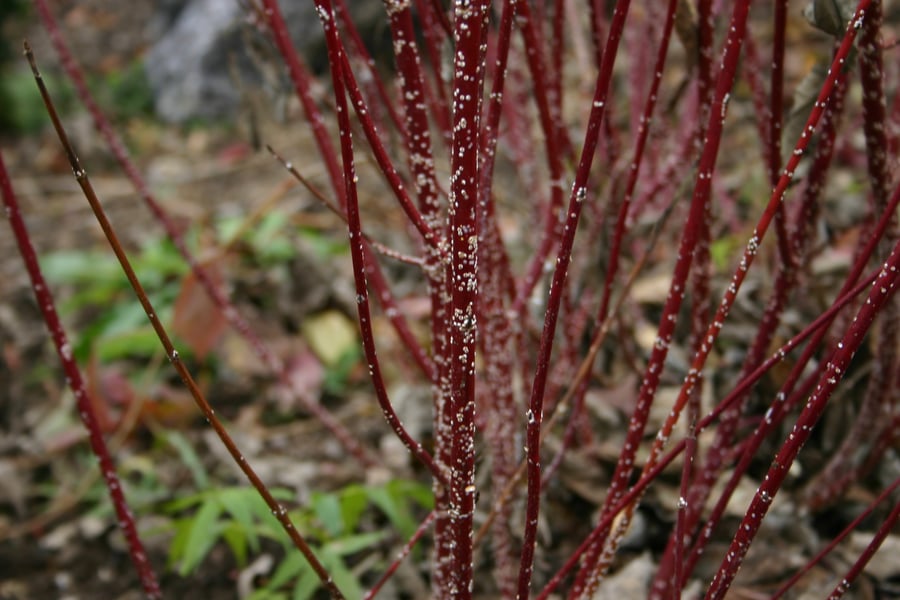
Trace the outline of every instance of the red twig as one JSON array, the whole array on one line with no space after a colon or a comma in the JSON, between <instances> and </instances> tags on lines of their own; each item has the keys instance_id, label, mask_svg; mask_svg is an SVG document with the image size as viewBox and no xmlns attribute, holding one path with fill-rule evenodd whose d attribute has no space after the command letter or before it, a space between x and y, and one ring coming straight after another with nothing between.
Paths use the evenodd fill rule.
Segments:
<instances>
[{"instance_id":1,"label":"red twig","mask_svg":"<svg viewBox=\"0 0 900 600\"><path fill-rule=\"evenodd\" d=\"M382 108L387 111L392 122L402 136L406 137L406 131L401 118L396 108L394 100L387 91L384 84L383 78L379 76L374 60L368 51L357 28L351 16L345 0L336 0L335 5L336 13L346 34L350 37L353 49L364 63L369 74L365 80L375 87Z\"/></svg>"},{"instance_id":2,"label":"red twig","mask_svg":"<svg viewBox=\"0 0 900 600\"><path fill-rule=\"evenodd\" d=\"M829 398L839 382L878 312L890 298L900 272L900 242L898 242L882 269L866 300L850 327L839 342L835 351L827 361L825 371L788 437L776 456L756 493L708 590L706 597L710 599L723 597L734 578L746 553L789 469L819 418Z\"/></svg>"},{"instance_id":3,"label":"red twig","mask_svg":"<svg viewBox=\"0 0 900 600\"><path fill-rule=\"evenodd\" d=\"M760 240L764 235L791 180L795 169L827 104L828 99L840 73L840 68L852 45L858 25L849 28L832 64L831 73L824 83L815 106L797 143L793 152L762 216L759 221L743 254L740 265L733 275L731 283L726 290L719 307L703 339L703 343L692 361L691 368L672 410L660 431L651 454L650 463L668 438L683 407L700 377L703 367L739 289L757 252ZM866 0L862 1L856 17L861 20ZM717 111L715 102L712 111ZM714 134L710 127L710 138Z\"/></svg>"},{"instance_id":4,"label":"red twig","mask_svg":"<svg viewBox=\"0 0 900 600\"><path fill-rule=\"evenodd\" d=\"M403 560L407 558L416 544L427 531L434 521L436 517L436 513L432 511L426 517L398 554L396 558L384 572L377 582L364 596L364 600L370 600L375 598L377 594L386 582L392 577L399 567Z\"/></svg>"},{"instance_id":5,"label":"red twig","mask_svg":"<svg viewBox=\"0 0 900 600\"><path fill-rule=\"evenodd\" d=\"M338 157L328 135L324 117L312 97L310 90L310 77L295 50L288 36L286 24L275 0L260 0L264 3L266 17L277 46L288 68L297 93L313 132L318 149L329 173L331 183L337 197L339 205L343 208L348 200L343 176ZM373 289L387 316L407 350L412 354L417 364L427 375L432 376L433 371L421 345L411 331L402 312L398 308L396 302L371 248L365 243L362 250L366 257L365 268ZM338 68L342 68L344 58L342 58Z\"/></svg>"},{"instance_id":6,"label":"red twig","mask_svg":"<svg viewBox=\"0 0 900 600\"><path fill-rule=\"evenodd\" d=\"M127 149L90 93L81 70L74 59L45 0L35 0L35 4L68 76L75 88L78 96L91 115L95 126L143 201L159 223L202 287L225 319L247 342L263 363L275 374L288 392L296 395L305 408L330 430L363 468L374 465L377 461L356 440L352 434L329 412L308 394L300 392L290 383L291 376L285 365L272 350L254 331L234 306L219 285L188 247L181 231L152 193L142 175L130 157Z\"/></svg>"},{"instance_id":7,"label":"red twig","mask_svg":"<svg viewBox=\"0 0 900 600\"><path fill-rule=\"evenodd\" d=\"M452 571L448 588L451 597L466 599L472 595L472 540L476 490L474 474L475 446L475 355L477 343L478 241L479 167L482 97L485 76L484 55L490 3L485 0L456 0L454 7L454 75L452 89L452 132L450 166L451 171L448 232L451 259L448 280L450 292L450 308L448 318L450 395L447 400L452 444L450 468L448 549Z\"/></svg>"},{"instance_id":8,"label":"red twig","mask_svg":"<svg viewBox=\"0 0 900 600\"><path fill-rule=\"evenodd\" d=\"M810 378L809 385L796 386L807 365L827 334L835 313L828 311L833 314L825 321L825 325L815 333L807 346L792 368L790 373L762 421L744 446L744 450L738 463L732 470L729 481L721 492L706 522L692 551L686 571L688 574L704 550L705 545L724 512L729 500L739 481L749 467L751 459L767 436L797 404L806 394L820 373L813 373L814 378ZM838 294L839 298L852 294L851 288L860 289L856 283L887 227L891 216L900 203L900 187L893 196L887 210L883 213L873 232L872 236L852 267L842 288Z\"/></svg>"},{"instance_id":9,"label":"red twig","mask_svg":"<svg viewBox=\"0 0 900 600\"><path fill-rule=\"evenodd\" d=\"M652 402L661 377L663 365L672 339L677 314L682 302L694 252L701 233L701 221L705 218L706 206L711 192L712 178L718 154L728 99L736 74L741 45L746 28L749 2L744 0L735 4L713 101L709 113L706 141L700 160L689 216L684 228L669 292L663 308L656 340L645 373L622 452L616 468L604 508L604 512L617 502L625 489L634 464L634 458L643 435ZM586 585L589 576L592 583L587 589L597 585L616 548L617 540L612 540L601 557L598 548L593 549L580 572L577 585ZM688 393L701 372L692 369L682 390ZM627 518L620 521L620 530L623 534L628 522Z\"/></svg>"},{"instance_id":10,"label":"red twig","mask_svg":"<svg viewBox=\"0 0 900 600\"><path fill-rule=\"evenodd\" d=\"M892 532L900 517L900 503L896 503L888 516L881 524L878 530L873 538L851 567L843 577L829 596L827 600L837 600L843 597L846 592L852 584L862 573L868 563L880 547L883 542Z\"/></svg>"},{"instance_id":11,"label":"red twig","mask_svg":"<svg viewBox=\"0 0 900 600\"><path fill-rule=\"evenodd\" d=\"M416 458L426 465L437 481L446 482L445 476L419 441L413 439L400 421L388 397L376 350L369 306L367 275L372 273L367 264L366 245L363 238L357 193L357 183L348 108L345 92L343 70L343 49L334 24L335 15L330 0L316 0L316 7L325 33L336 103L344 175L341 187L346 193L345 201L356 292L358 315L364 350L378 401L386 420L394 431Z\"/></svg>"},{"instance_id":12,"label":"red twig","mask_svg":"<svg viewBox=\"0 0 900 600\"><path fill-rule=\"evenodd\" d=\"M278 502L244 457L206 399L181 359L137 277L108 219L87 175L71 145L38 69L30 49L26 43L25 50L47 111L69 161L76 179L91 207L138 300L142 306L170 361L200 410L211 425L233 459L266 503L296 547L304 556L324 586L335 600L344 598L342 594L292 522L285 507Z\"/></svg>"},{"instance_id":13,"label":"red twig","mask_svg":"<svg viewBox=\"0 0 900 600\"><path fill-rule=\"evenodd\" d=\"M827 310L779 349L752 373L738 383L734 389L707 415L697 423L696 430L698 435L744 394L774 365L784 360L786 355L834 319L835 315L864 290L872 284L880 273L876 272L866 277L849 292L841 297ZM685 448L686 440L682 439L635 483L599 521L594 529L570 556L537 597L537 600L545 600L557 588L572 569L581 562L587 549L605 537L616 514L637 499L655 479Z\"/></svg>"},{"instance_id":14,"label":"red twig","mask_svg":"<svg viewBox=\"0 0 900 600\"><path fill-rule=\"evenodd\" d=\"M799 570L772 595L771 600L778 600L807 573L818 564L866 519L870 516L877 506L887 499L900 485L900 477L880 493L878 497L874 500L836 536L828 542L826 546L801 569ZM890 518L882 524L887 526ZM849 582L848 578L843 579Z\"/></svg>"},{"instance_id":15,"label":"red twig","mask_svg":"<svg viewBox=\"0 0 900 600\"><path fill-rule=\"evenodd\" d=\"M829 102L829 107L823 117L822 130L807 178L808 185L804 188L797 224L791 235L791 246L798 259L806 256L813 207L817 201L830 164L837 124L842 110L845 87L842 76ZM746 400L742 400L724 413L708 452L701 472L692 486L689 501L690 526L687 531L693 531L706 503L713 484L725 463L728 448L734 443L734 435ZM758 366L763 360L777 329L781 313L787 302L791 290L797 281L796 264L790 271L786 263L780 262L773 286L775 290L763 314L755 337L745 356L739 378ZM702 536L697 540L693 549L690 566L703 550L709 536ZM713 516L728 503L722 500L729 497L732 490L730 486L720 493ZM864 263L858 262L841 293L845 292L862 270ZM735 486L744 472L740 465L732 469L732 481ZM809 346L810 357L813 349L817 348L822 338L818 336ZM718 518L710 517L704 531L710 531ZM747 445L747 455L752 454L758 447L753 441ZM800 372L806 362L802 357L795 368ZM760 433L760 442L766 434Z\"/></svg>"},{"instance_id":16,"label":"red twig","mask_svg":"<svg viewBox=\"0 0 900 600\"><path fill-rule=\"evenodd\" d=\"M56 311L53 296L44 279L24 221L1 154L0 155L0 188L6 213L24 263L29 275L37 303L52 338L65 373L67 382L75 397L79 415L87 431L91 449L96 457L121 529L127 543L130 557L139 577L146 597L152 599L163 598L156 576L144 550L132 513L126 501L122 487L117 475L114 462L109 452L78 366L73 357L71 347Z\"/></svg>"},{"instance_id":17,"label":"red twig","mask_svg":"<svg viewBox=\"0 0 900 600\"><path fill-rule=\"evenodd\" d=\"M552 277L544 324L526 419L526 468L528 485L525 522L519 575L518 598L528 598L532 574L540 503L541 483L540 439L543 416L544 395L556 328L577 227L584 202L587 197L587 182L599 138L611 81L613 65L631 2L626 0L616 5L592 103L591 111L566 215L555 268Z\"/></svg>"}]
</instances>

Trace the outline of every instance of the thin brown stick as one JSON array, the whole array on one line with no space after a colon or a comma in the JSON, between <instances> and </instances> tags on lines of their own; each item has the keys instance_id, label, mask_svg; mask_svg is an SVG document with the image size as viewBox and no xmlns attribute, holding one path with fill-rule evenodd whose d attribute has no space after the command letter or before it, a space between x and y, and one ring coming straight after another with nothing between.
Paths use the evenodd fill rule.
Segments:
<instances>
[{"instance_id":1,"label":"thin brown stick","mask_svg":"<svg viewBox=\"0 0 900 600\"><path fill-rule=\"evenodd\" d=\"M37 65L30 47L26 41L24 46L26 55L46 108L77 181L90 205L138 300L141 304L170 361L200 410L211 425L233 459L272 511L298 550L302 553L318 576L322 584L335 600L345 598L292 521L287 510L272 494L250 465L216 415L214 410L206 399L179 355L137 276L70 142Z\"/></svg>"}]
</instances>

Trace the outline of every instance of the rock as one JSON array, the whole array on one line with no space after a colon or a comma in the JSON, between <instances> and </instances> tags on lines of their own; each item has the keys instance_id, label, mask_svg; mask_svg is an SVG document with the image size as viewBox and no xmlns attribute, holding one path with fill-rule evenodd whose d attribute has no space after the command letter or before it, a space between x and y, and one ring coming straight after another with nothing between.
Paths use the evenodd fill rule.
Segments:
<instances>
[{"instance_id":1,"label":"rock","mask_svg":"<svg viewBox=\"0 0 900 600\"><path fill-rule=\"evenodd\" d=\"M145 68L153 92L156 112L166 122L181 123L195 119L215 119L234 115L240 105L243 91L264 89L271 98L292 91L285 69L264 25L253 23L240 2L233 0L168 0L160 3L157 15L148 25L148 35L157 39L147 54ZM324 70L325 51L323 35L312 0L301 2L281 2L281 9L296 48L313 69ZM380 45L387 33L382 4L350 0L349 9L365 39Z\"/></svg>"},{"instance_id":2,"label":"rock","mask_svg":"<svg viewBox=\"0 0 900 600\"><path fill-rule=\"evenodd\" d=\"M178 12L177 5L170 3L161 9L162 15L152 23L156 29L173 15L177 14L164 34L151 48L145 62L146 73L153 91L155 108L158 115L164 121L180 123L193 119L206 119L219 118L233 114L240 104L240 85L258 85L260 81L259 69L252 64L246 41L243 10L240 5L232 0L191 0ZM234 70L228 64L233 61Z\"/></svg>"}]
</instances>

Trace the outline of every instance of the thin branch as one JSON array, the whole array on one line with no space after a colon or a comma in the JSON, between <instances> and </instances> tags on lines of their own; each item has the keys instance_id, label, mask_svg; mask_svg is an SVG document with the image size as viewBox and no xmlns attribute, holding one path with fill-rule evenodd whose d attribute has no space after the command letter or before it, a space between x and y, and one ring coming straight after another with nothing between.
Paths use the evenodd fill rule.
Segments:
<instances>
[{"instance_id":1,"label":"thin branch","mask_svg":"<svg viewBox=\"0 0 900 600\"><path fill-rule=\"evenodd\" d=\"M335 600L344 599L343 595L292 522L286 508L278 502L244 457L185 366L137 276L97 196L89 179L68 139L55 107L36 64L32 51L26 41L25 52L46 108L77 181L90 205L137 298L145 312L170 361L200 410L211 425L233 459L263 499L292 541L304 556L319 578L322 584Z\"/></svg>"}]
</instances>

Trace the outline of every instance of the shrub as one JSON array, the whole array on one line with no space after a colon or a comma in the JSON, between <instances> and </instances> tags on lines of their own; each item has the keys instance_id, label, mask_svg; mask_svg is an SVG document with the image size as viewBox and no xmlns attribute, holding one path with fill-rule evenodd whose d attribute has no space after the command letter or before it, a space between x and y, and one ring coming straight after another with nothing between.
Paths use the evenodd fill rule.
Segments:
<instances>
[{"instance_id":1,"label":"shrub","mask_svg":"<svg viewBox=\"0 0 900 600\"><path fill-rule=\"evenodd\" d=\"M410 540L412 546L431 529L430 587L437 597L547 597L565 583L571 597L592 598L614 561L650 485L666 489L666 468L680 458L667 544L659 550L648 597L670 598L699 577L711 598L724 597L782 488L789 484L799 512L840 503L849 484L860 481L886 495L897 487L863 477L879 467L896 436L898 302L893 294L900 258L895 213L900 190L891 186L900 104L887 107L885 91L897 83L897 61L883 61L881 2L813 1L807 16L834 49L817 51L788 36L788 3L779 0L751 15L749 2L590 3L584 11L565 3L457 1L446 12L439 2L384 0L397 73L392 83L372 65L343 0L315 0L327 41L331 97L325 110L312 94L312 78L291 46L275 0L264 0L250 12L269 31L291 77L329 179L330 191L317 193L347 224L362 347L377 403L390 427L432 479L434 510ZM120 249L78 159L67 144L71 164L177 371L235 460L333 597L343 596L279 500L269 493L202 397ZM548 505L568 463L601 444L600 435L613 441L618 453L596 515L573 515L579 526L560 530L561 540L538 544L541 523L561 518ZM373 326L373 297L432 393L433 444L412 436L394 410L378 349L384 342ZM89 103L99 128L225 317L244 335L275 376L286 379L285 368L243 321L167 220L95 106ZM848 371L861 369L856 354L865 355L869 370L842 444L817 461L800 456ZM430 306L426 341L399 308L385 265L398 260L413 264ZM314 401L306 406L347 447L347 458L367 467L384 463ZM847 589L897 520L898 507L879 513L878 531L852 567L835 578L835 597ZM721 522L737 485L746 479L762 481L736 524ZM603 430L589 408L610 404L616 389L628 422ZM831 252L851 257L828 290L820 287L822 257ZM827 214L836 201L865 204L861 223L837 223ZM804 52L820 64L801 82L786 80L789 60ZM408 226L377 239L378 216L402 210ZM371 152L385 186L359 180L357 164ZM23 248L27 240L4 172L4 199ZM359 186L371 185L392 204L361 208ZM134 533L133 552L149 596L157 595ZM854 197L833 175L838 171L865 185ZM703 552L722 562L703 576L695 569ZM648 273L661 273L666 293L653 297ZM41 0L37 2L61 53L66 50ZM789 482L789 470L800 464L815 472ZM412 258L393 250L408 233ZM729 542L725 551L709 546L714 533ZM50 319L64 361L68 348ZM111 465L103 465L112 490L117 490ZM822 235L820 221L844 230ZM839 233L854 232L849 248Z\"/></svg>"}]
</instances>

